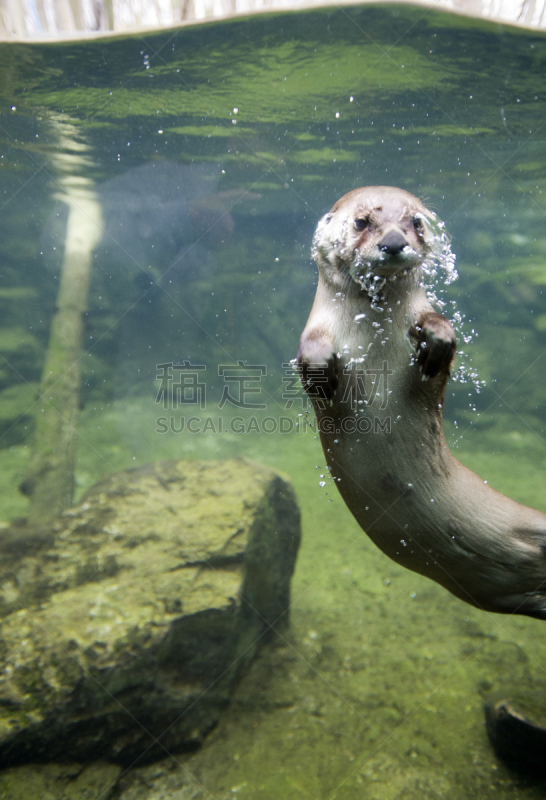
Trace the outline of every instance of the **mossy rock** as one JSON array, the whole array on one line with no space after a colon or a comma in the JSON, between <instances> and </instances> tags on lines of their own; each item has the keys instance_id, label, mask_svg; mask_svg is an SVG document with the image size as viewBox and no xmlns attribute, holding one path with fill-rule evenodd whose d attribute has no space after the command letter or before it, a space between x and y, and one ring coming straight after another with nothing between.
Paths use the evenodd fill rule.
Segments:
<instances>
[{"instance_id":1,"label":"mossy rock","mask_svg":"<svg viewBox=\"0 0 546 800\"><path fill-rule=\"evenodd\" d=\"M250 662L267 633L287 624L289 589L300 537L299 510L291 487L283 475L245 459L220 462L166 461L104 478L87 493L80 505L64 513L49 530L5 529L0 533L0 580L3 590L0 666L0 766L68 758L81 761L102 757L121 764L154 760L165 753L194 748L215 725L240 672Z\"/></svg>"}]
</instances>

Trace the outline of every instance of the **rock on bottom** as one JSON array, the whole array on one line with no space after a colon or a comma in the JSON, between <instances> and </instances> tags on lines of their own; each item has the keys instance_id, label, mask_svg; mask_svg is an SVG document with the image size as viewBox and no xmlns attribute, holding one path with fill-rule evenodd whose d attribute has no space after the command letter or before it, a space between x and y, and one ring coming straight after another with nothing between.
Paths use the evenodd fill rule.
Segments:
<instances>
[{"instance_id":1,"label":"rock on bottom","mask_svg":"<svg viewBox=\"0 0 546 800\"><path fill-rule=\"evenodd\" d=\"M108 759L125 765L142 763L195 747L215 724L241 669L249 663L268 632L287 624L290 583L300 539L299 510L291 487L283 475L244 458L220 462L168 461L105 477L85 495L80 505L64 513L49 530L7 529L0 535L1 575L0 612L3 618L0 645L0 767L30 761Z\"/></svg>"}]
</instances>

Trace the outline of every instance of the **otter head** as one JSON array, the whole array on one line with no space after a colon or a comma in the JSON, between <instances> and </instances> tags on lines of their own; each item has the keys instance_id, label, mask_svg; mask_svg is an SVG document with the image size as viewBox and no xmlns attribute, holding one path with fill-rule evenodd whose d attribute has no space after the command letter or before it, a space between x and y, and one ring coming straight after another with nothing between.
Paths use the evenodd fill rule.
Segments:
<instances>
[{"instance_id":1,"label":"otter head","mask_svg":"<svg viewBox=\"0 0 546 800\"><path fill-rule=\"evenodd\" d=\"M377 186L357 189L343 196L319 222L313 242L313 255L324 279L337 289L348 290L352 283L365 290L371 295L382 288L386 281L402 273L417 270L429 254L433 253L439 237L439 221L416 197L404 190L392 187Z\"/></svg>"}]
</instances>

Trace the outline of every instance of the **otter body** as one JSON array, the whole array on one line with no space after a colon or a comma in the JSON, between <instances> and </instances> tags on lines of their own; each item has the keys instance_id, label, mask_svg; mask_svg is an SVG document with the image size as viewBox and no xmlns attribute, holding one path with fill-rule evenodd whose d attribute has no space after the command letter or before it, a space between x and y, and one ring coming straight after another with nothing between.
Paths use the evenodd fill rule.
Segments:
<instances>
[{"instance_id":1,"label":"otter body","mask_svg":"<svg viewBox=\"0 0 546 800\"><path fill-rule=\"evenodd\" d=\"M443 434L442 409L445 391L456 349L456 337L450 322L433 308L423 286L423 275L438 256L442 238L438 219L410 193L391 187L368 187L346 194L319 223L314 240L314 255L320 272L315 302L300 341L297 361L303 384L311 399L319 422L322 444L330 471L345 502L365 532L393 560L440 583L458 597L484 610L525 614L546 620L546 515L515 502L496 491L452 456Z\"/></svg>"}]
</instances>

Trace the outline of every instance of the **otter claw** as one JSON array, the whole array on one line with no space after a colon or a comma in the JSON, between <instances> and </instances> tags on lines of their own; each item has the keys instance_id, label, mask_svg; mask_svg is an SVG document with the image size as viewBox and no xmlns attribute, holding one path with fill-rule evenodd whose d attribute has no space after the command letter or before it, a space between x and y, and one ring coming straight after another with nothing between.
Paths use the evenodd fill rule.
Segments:
<instances>
[{"instance_id":1,"label":"otter claw","mask_svg":"<svg viewBox=\"0 0 546 800\"><path fill-rule=\"evenodd\" d=\"M455 346L454 342L437 339L429 329L422 332L427 336L428 341L420 342L417 348L417 362L424 377L428 378L433 377L442 372L449 371L455 351Z\"/></svg>"},{"instance_id":2,"label":"otter claw","mask_svg":"<svg viewBox=\"0 0 546 800\"><path fill-rule=\"evenodd\" d=\"M305 391L312 400L329 401L334 398L339 382L337 364L337 356L334 353L326 362L318 363L311 363L304 359L298 359L298 366L303 387Z\"/></svg>"},{"instance_id":3,"label":"otter claw","mask_svg":"<svg viewBox=\"0 0 546 800\"><path fill-rule=\"evenodd\" d=\"M417 340L416 347L416 361L424 379L434 377L440 373L449 372L456 350L456 337L450 322L445 317L433 312L425 315L425 318L416 323L412 328L411 335Z\"/></svg>"}]
</instances>

